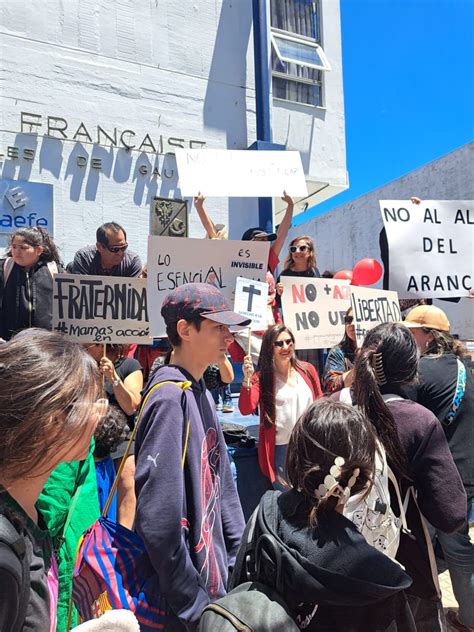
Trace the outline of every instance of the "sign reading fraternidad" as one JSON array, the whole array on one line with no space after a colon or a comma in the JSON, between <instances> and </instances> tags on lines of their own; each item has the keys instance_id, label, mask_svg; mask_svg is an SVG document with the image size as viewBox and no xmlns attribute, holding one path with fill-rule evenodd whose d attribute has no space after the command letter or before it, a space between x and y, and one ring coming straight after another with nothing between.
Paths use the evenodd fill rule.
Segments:
<instances>
[{"instance_id":1,"label":"sign reading fraternidad","mask_svg":"<svg viewBox=\"0 0 474 632\"><path fill-rule=\"evenodd\" d=\"M188 239L179 239L171 237L148 236L148 299L150 318L150 330L153 337L166 337L166 328L160 312L164 298L169 292L186 283L209 283L220 289L232 307L233 303L237 277L245 273L247 279L258 281L265 281L268 262L269 242L226 240Z\"/></svg>"},{"instance_id":2,"label":"sign reading fraternidad","mask_svg":"<svg viewBox=\"0 0 474 632\"><path fill-rule=\"evenodd\" d=\"M283 286L283 291L281 297L284 321L294 334L297 349L329 348L338 344L343 337L345 329L344 320L345 313L350 306L349 281L330 279L283 276L279 278Z\"/></svg>"},{"instance_id":3,"label":"sign reading fraternidad","mask_svg":"<svg viewBox=\"0 0 474 632\"><path fill-rule=\"evenodd\" d=\"M184 197L195 196L201 192L208 197L268 197L281 196L284 190L290 195L296 197L304 197L308 195L304 172L299 151L269 151L202 149L176 149L176 156L180 191Z\"/></svg>"},{"instance_id":4,"label":"sign reading fraternidad","mask_svg":"<svg viewBox=\"0 0 474 632\"><path fill-rule=\"evenodd\" d=\"M401 322L402 319L399 304L397 292L379 289L354 286L350 286L350 298L355 328L357 346L361 346L367 332L371 329L380 324L390 322Z\"/></svg>"},{"instance_id":5,"label":"sign reading fraternidad","mask_svg":"<svg viewBox=\"0 0 474 632\"><path fill-rule=\"evenodd\" d=\"M147 300L147 283L145 279L63 274L57 274L54 279L53 300L53 330L63 333L72 339L82 343L105 343L128 344L139 343L146 344L150 343Z\"/></svg>"},{"instance_id":6,"label":"sign reading fraternidad","mask_svg":"<svg viewBox=\"0 0 474 632\"><path fill-rule=\"evenodd\" d=\"M435 200L426 200L418 204L402 200L384 200L379 202L387 237L389 252L389 289L397 291L401 298L442 298L467 296L472 288L474 273L474 201L464 200L457 201Z\"/></svg>"},{"instance_id":7,"label":"sign reading fraternidad","mask_svg":"<svg viewBox=\"0 0 474 632\"><path fill-rule=\"evenodd\" d=\"M267 329L268 289L268 283L249 279L241 277L237 277L236 282L234 306L234 311L252 320L250 326L251 331L259 331Z\"/></svg>"}]
</instances>

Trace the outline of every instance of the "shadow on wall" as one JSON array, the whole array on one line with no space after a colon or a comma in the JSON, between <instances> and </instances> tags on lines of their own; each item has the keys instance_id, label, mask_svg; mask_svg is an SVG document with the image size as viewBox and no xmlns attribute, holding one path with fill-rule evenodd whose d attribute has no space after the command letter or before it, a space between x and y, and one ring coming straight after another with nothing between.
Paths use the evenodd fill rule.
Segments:
<instances>
[{"instance_id":1,"label":"shadow on wall","mask_svg":"<svg viewBox=\"0 0 474 632\"><path fill-rule=\"evenodd\" d=\"M246 99L247 67L246 61L252 23L252 2L237 2L233 0L223 0L221 10L205 98L204 103L203 118L205 127L215 128L226 132L226 149L243 149L248 147Z\"/></svg>"},{"instance_id":2,"label":"shadow on wall","mask_svg":"<svg viewBox=\"0 0 474 632\"><path fill-rule=\"evenodd\" d=\"M247 80L247 55L252 25L252 1L238 2L234 0L223 0L219 20L204 104L203 115L204 126L226 131L226 149L244 149L248 147L246 88ZM241 226L233 226L242 208L242 200L229 199L229 237L240 238Z\"/></svg>"}]
</instances>

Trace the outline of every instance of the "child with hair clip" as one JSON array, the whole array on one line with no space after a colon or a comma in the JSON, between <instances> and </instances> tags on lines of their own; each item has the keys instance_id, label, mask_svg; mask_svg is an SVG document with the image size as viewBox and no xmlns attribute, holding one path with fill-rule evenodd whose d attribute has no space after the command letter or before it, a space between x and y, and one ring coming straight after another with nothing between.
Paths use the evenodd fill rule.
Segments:
<instances>
[{"instance_id":1,"label":"child with hair clip","mask_svg":"<svg viewBox=\"0 0 474 632\"><path fill-rule=\"evenodd\" d=\"M271 491L266 493L245 531L243 539L244 555L239 552L231 584L231 588L248 581L260 582L278 591L300 629L318 632L412 632L416 630L404 591L410 586L411 580L400 566L368 544L352 522L341 514L348 498L369 487L374 474L376 442L373 430L363 415L353 407L327 400L321 400L312 404L300 418L294 428L288 445L286 466L289 488L286 492ZM265 546L270 535L273 546Z\"/></svg>"}]
</instances>

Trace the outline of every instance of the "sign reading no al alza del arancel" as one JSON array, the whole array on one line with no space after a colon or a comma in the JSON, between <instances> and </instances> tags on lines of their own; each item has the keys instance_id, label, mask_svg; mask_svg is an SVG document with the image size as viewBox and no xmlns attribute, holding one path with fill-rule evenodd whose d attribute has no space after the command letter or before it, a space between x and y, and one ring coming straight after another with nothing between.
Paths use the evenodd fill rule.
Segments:
<instances>
[{"instance_id":1,"label":"sign reading no al alza del arancel","mask_svg":"<svg viewBox=\"0 0 474 632\"><path fill-rule=\"evenodd\" d=\"M151 335L155 337L166 337L166 328L160 312L164 298L169 292L186 283L209 283L219 288L228 301L232 310L237 277L244 274L246 278L265 282L268 262L269 242L263 242L226 240L184 239L169 237L149 236L147 261L148 267L148 299Z\"/></svg>"},{"instance_id":2,"label":"sign reading no al alza del arancel","mask_svg":"<svg viewBox=\"0 0 474 632\"><path fill-rule=\"evenodd\" d=\"M292 277L281 276L280 281L283 285L282 302L284 321L294 334L297 349L325 348L334 346L340 342L344 334L345 327L344 322L345 311L350 307L349 286L349 281L328 279Z\"/></svg>"},{"instance_id":3,"label":"sign reading no al alza del arancel","mask_svg":"<svg viewBox=\"0 0 474 632\"><path fill-rule=\"evenodd\" d=\"M146 279L59 274L55 278L53 296L53 330L58 331L79 342L88 343L120 343L124 344L139 343L146 344L150 342L147 303Z\"/></svg>"},{"instance_id":4,"label":"sign reading no al alza del arancel","mask_svg":"<svg viewBox=\"0 0 474 632\"><path fill-rule=\"evenodd\" d=\"M266 197L281 196L284 189L290 196L305 197L308 193L300 155L298 151L217 150L206 149L176 149L176 158L179 177L179 186L183 196L196 196L200 192L206 196L231 197Z\"/></svg>"},{"instance_id":5,"label":"sign reading no al alza del arancel","mask_svg":"<svg viewBox=\"0 0 474 632\"><path fill-rule=\"evenodd\" d=\"M423 201L419 204L415 204L410 201L387 200L379 202L388 242L389 250L389 288L398 292L401 298L417 297L422 298L437 298L466 296L472 288L474 272L474 201Z\"/></svg>"}]
</instances>

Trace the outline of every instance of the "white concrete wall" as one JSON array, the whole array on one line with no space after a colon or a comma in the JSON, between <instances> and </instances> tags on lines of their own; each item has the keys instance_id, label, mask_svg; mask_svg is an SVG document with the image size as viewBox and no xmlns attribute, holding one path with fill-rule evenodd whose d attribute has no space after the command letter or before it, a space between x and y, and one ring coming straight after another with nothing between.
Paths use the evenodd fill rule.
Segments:
<instances>
[{"instance_id":1,"label":"white concrete wall","mask_svg":"<svg viewBox=\"0 0 474 632\"><path fill-rule=\"evenodd\" d=\"M309 235L315 240L318 265L321 272L327 269L334 272L343 269L351 269L356 262L365 257L380 259L378 238L383 225L378 201L382 199L409 199L412 195L423 199L474 200L474 143L470 143L402 177L372 191L325 214L300 225L290 231L289 240L298 235ZM453 330L465 338L474 338L474 300L463 299L457 304L441 301L436 303L448 314L453 326Z\"/></svg>"},{"instance_id":2,"label":"white concrete wall","mask_svg":"<svg viewBox=\"0 0 474 632\"><path fill-rule=\"evenodd\" d=\"M173 151L166 138L183 139L186 147L193 138L213 148L245 149L255 140L255 110L253 65L252 4L250 0L85 0L4 0L0 5L0 30L2 97L0 112L0 154L6 154L0 166L2 177L54 184L55 236L66 261L70 259L77 248L94 241L95 228L104 221L116 220L127 228L129 245L145 259L151 197L180 197L173 157L86 143L84 135L76 143L71 139L81 122L94 138L99 124L108 132L132 129L139 145L146 133L157 146L161 134L165 140L161 152ZM274 141L283 142L289 129L288 143L292 149L300 149L305 155L305 166L319 175L319 164L326 155L320 172L337 183L345 169L339 5L336 0L323 0L323 39L333 68L326 86L326 110L278 105L274 107ZM255 199L213 199L206 203L216 222L229 223L231 237L239 237L246 227L259 224ZM20 134L20 115L22 111L41 115L41 126L32 128L37 134ZM55 138L45 138L48 116L60 117L68 121L67 140L58 132L50 132ZM201 236L203 232L194 209L190 216L190 236ZM22 158L23 148L34 148L36 153L33 161ZM169 177L154 176L150 173L156 165L161 173L166 166ZM19 147L19 158L7 156L9 146ZM86 156L87 166L77 167L77 156ZM92 159L101 159L101 169L92 168ZM138 169L145 164L150 172L143 176Z\"/></svg>"}]
</instances>

